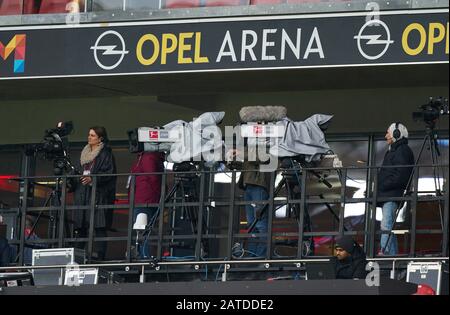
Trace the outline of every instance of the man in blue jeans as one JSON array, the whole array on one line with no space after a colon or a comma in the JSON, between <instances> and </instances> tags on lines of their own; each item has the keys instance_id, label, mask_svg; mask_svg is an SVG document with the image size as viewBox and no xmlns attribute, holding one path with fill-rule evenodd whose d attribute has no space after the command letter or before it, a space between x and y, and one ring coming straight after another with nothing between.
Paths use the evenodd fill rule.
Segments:
<instances>
[{"instance_id":1,"label":"man in blue jeans","mask_svg":"<svg viewBox=\"0 0 450 315\"><path fill-rule=\"evenodd\" d=\"M407 128L402 124L398 122L391 124L387 130L385 137L390 149L386 152L381 169L378 174L378 197L402 197L404 192L407 187L413 168L411 167L391 167L394 166L406 166L415 164L414 155L408 144L408 133ZM390 232L393 228L395 221L396 211L399 207L399 202L391 201L379 203L378 206L382 206L382 215L381 228L382 232ZM380 245L381 249L379 254L384 255L396 255L398 251L397 239L395 234L383 233L381 236Z\"/></svg>"},{"instance_id":2,"label":"man in blue jeans","mask_svg":"<svg viewBox=\"0 0 450 315\"><path fill-rule=\"evenodd\" d=\"M380 227L382 231L386 232L392 230L395 222L394 223L397 208L399 204L396 202L384 202L382 208L382 218ZM386 255L393 256L398 254L398 243L396 234L392 233L391 235L385 233L381 235L380 242L380 248L379 255ZM389 239L389 245L387 243Z\"/></svg>"},{"instance_id":3,"label":"man in blue jeans","mask_svg":"<svg viewBox=\"0 0 450 315\"><path fill-rule=\"evenodd\" d=\"M259 204L253 203L255 204L247 204L245 207L246 213L246 217L249 227L258 217L258 220L252 232L253 233L267 233L268 229L268 211L263 211L265 205ZM244 200L248 202L255 201L267 201L269 196L266 188L261 186L250 184L245 185ZM251 255L259 257L265 257L267 250L267 238L263 237L254 241L248 240L248 251Z\"/></svg>"},{"instance_id":4,"label":"man in blue jeans","mask_svg":"<svg viewBox=\"0 0 450 315\"><path fill-rule=\"evenodd\" d=\"M259 201L268 201L269 197L270 178L271 172L261 172L259 162L245 161L243 164L243 171L239 179L238 186L244 190L244 201L249 202L249 204L245 205L246 217L248 226L249 228L256 219L258 220L253 230L248 232L256 234L265 234L268 230L268 211L263 210L267 205L255 203ZM254 257L265 257L267 250L267 237L260 237L256 238L252 238L248 240L247 252Z\"/></svg>"}]
</instances>

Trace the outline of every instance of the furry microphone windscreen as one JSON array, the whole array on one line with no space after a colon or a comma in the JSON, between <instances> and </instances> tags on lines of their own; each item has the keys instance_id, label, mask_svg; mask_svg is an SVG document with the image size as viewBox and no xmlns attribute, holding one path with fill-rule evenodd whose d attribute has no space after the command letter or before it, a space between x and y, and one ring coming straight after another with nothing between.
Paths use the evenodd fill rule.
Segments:
<instances>
[{"instance_id":1,"label":"furry microphone windscreen","mask_svg":"<svg viewBox=\"0 0 450 315\"><path fill-rule=\"evenodd\" d=\"M241 108L239 113L241 121L245 123L248 122L270 122L279 121L287 117L287 111L286 107L282 106L249 106Z\"/></svg>"}]
</instances>

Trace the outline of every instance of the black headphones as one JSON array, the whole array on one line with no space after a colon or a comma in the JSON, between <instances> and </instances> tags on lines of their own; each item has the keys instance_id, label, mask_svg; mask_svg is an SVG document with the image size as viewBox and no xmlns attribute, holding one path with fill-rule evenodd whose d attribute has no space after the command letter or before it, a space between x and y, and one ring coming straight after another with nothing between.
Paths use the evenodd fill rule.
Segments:
<instances>
[{"instance_id":1,"label":"black headphones","mask_svg":"<svg viewBox=\"0 0 450 315\"><path fill-rule=\"evenodd\" d=\"M395 139L397 140L401 137L401 133L399 129L398 129L400 122L396 122L395 125L395 129L394 129L392 134Z\"/></svg>"}]
</instances>

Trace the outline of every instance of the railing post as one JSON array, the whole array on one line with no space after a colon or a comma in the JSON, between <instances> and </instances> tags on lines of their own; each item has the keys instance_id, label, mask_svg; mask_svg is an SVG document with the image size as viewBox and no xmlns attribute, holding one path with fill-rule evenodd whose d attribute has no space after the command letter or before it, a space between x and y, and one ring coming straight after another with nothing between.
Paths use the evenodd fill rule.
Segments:
<instances>
[{"instance_id":1,"label":"railing post","mask_svg":"<svg viewBox=\"0 0 450 315\"><path fill-rule=\"evenodd\" d=\"M128 220L128 224L127 245L127 250L128 254L126 258L128 262L132 261L132 243L133 221L134 216L135 198L135 189L136 177L135 175L131 175L130 182L130 190L129 205Z\"/></svg>"},{"instance_id":2,"label":"railing post","mask_svg":"<svg viewBox=\"0 0 450 315\"><path fill-rule=\"evenodd\" d=\"M65 221L66 214L65 216L66 206L66 198L67 182L67 178L65 175L62 180L61 191L61 200L59 200L59 196L57 194L56 198L60 201L59 204L60 208L59 213L59 221L58 225L59 229L58 234L58 247L63 249L64 245L64 237L65 226L66 220ZM57 182L60 179L56 178Z\"/></svg>"},{"instance_id":3,"label":"railing post","mask_svg":"<svg viewBox=\"0 0 450 315\"><path fill-rule=\"evenodd\" d=\"M89 262L93 261L92 260L94 237L94 233L96 202L97 178L97 176L93 176L92 179L91 198L90 202L89 215L90 213L89 220L88 245L88 250L87 257Z\"/></svg>"},{"instance_id":4,"label":"railing post","mask_svg":"<svg viewBox=\"0 0 450 315\"><path fill-rule=\"evenodd\" d=\"M448 242L449 232L448 228L449 224L449 176L449 169L447 165L446 169L447 169L446 173L444 170L445 177L444 175L445 180L444 187L444 213L442 237L443 238L442 245L442 255L440 256L444 257L449 254L448 253Z\"/></svg>"},{"instance_id":5,"label":"railing post","mask_svg":"<svg viewBox=\"0 0 450 315\"><path fill-rule=\"evenodd\" d=\"M304 227L304 216L306 209L306 202L307 198L306 193L306 181L307 171L303 168L301 179L301 187L300 206L299 221L298 219L299 225L298 224L299 232L297 255L297 258L302 259L303 253L303 249Z\"/></svg>"},{"instance_id":6,"label":"railing post","mask_svg":"<svg viewBox=\"0 0 450 315\"><path fill-rule=\"evenodd\" d=\"M415 169L413 170L414 174L413 181L413 188L414 186L411 204L411 232L410 247L409 256L411 257L415 257L416 245L416 236L417 220L417 216L418 194L418 186L419 176L420 170L418 166L415 166Z\"/></svg>"},{"instance_id":7,"label":"railing post","mask_svg":"<svg viewBox=\"0 0 450 315\"><path fill-rule=\"evenodd\" d=\"M157 252L157 259L161 261L162 251L163 227L164 219L164 213L166 194L167 173L165 171L162 176L161 187L161 194L158 212L159 212L158 223L158 231Z\"/></svg>"},{"instance_id":8,"label":"railing post","mask_svg":"<svg viewBox=\"0 0 450 315\"><path fill-rule=\"evenodd\" d=\"M202 170L200 174L200 181L199 204L197 219L197 233L195 251L195 256L197 260L200 260L201 256L201 251L203 227L203 215L204 203L205 181L205 174L203 170Z\"/></svg>"},{"instance_id":9,"label":"railing post","mask_svg":"<svg viewBox=\"0 0 450 315\"><path fill-rule=\"evenodd\" d=\"M367 157L368 162L366 179L366 198L372 195L373 190L372 189L373 176L374 170L372 167L375 162L375 143L374 136L370 134L368 141L368 159ZM370 252L370 234L371 220L370 222L371 214L371 210L372 208L370 202L365 201L365 213L364 236L364 249L365 253Z\"/></svg>"},{"instance_id":10,"label":"railing post","mask_svg":"<svg viewBox=\"0 0 450 315\"><path fill-rule=\"evenodd\" d=\"M341 170L342 172L341 194L340 199L341 204L340 208L339 219L339 235L343 236L344 232L344 228L345 208L346 197L345 199L346 188L347 170L346 168Z\"/></svg>"},{"instance_id":11,"label":"railing post","mask_svg":"<svg viewBox=\"0 0 450 315\"><path fill-rule=\"evenodd\" d=\"M269 194L268 213L267 212L268 218L267 240L266 239L267 244L266 259L271 259L272 255L272 235L273 227L274 205L274 194L275 176L276 172L272 170L270 180Z\"/></svg>"},{"instance_id":12,"label":"railing post","mask_svg":"<svg viewBox=\"0 0 450 315\"><path fill-rule=\"evenodd\" d=\"M375 250L376 252L375 246L376 228L376 221L377 203L377 199L378 191L377 187L378 181L378 172L374 172L373 192L372 199L372 207L371 216L370 221L371 219L370 236L370 243L369 250L368 254L371 259L375 256Z\"/></svg>"},{"instance_id":13,"label":"railing post","mask_svg":"<svg viewBox=\"0 0 450 315\"><path fill-rule=\"evenodd\" d=\"M229 212L228 221L227 246L227 255L226 257L231 260L232 256L233 239L234 217L234 202L235 198L236 178L236 172L234 169L232 172L231 183L231 187L229 203L229 209L228 214ZM241 176L243 176L242 174L241 172Z\"/></svg>"},{"instance_id":14,"label":"railing post","mask_svg":"<svg viewBox=\"0 0 450 315\"><path fill-rule=\"evenodd\" d=\"M22 192L23 196L21 200L20 222L19 239L19 260L18 262L20 266L22 266L24 262L24 254L25 236L26 216L27 212L28 192L29 180L30 179L26 178L23 183L23 190Z\"/></svg>"},{"instance_id":15,"label":"railing post","mask_svg":"<svg viewBox=\"0 0 450 315\"><path fill-rule=\"evenodd\" d=\"M206 209L207 209L206 215L206 226L210 227L211 221L211 209L212 209L216 207L211 205L213 204L211 201L214 197L215 192L214 191L215 186L214 185L215 173L211 171L209 173L208 183L207 181L208 188L207 203L208 205ZM210 233L209 229L204 233L207 235Z\"/></svg>"}]
</instances>

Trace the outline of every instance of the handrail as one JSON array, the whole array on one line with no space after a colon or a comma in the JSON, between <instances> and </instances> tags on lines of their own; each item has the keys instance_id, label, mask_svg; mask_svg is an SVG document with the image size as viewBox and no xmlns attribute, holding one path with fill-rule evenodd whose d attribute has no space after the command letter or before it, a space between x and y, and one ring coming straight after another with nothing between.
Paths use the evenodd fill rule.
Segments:
<instances>
[{"instance_id":1,"label":"handrail","mask_svg":"<svg viewBox=\"0 0 450 315\"><path fill-rule=\"evenodd\" d=\"M170 266L191 265L195 266L210 265L242 265L249 264L247 265L256 264L294 264L298 267L301 267L296 264L306 263L330 262L330 258L312 258L308 259L275 259L267 260L263 259L239 260L215 260L207 261L201 260L171 261L159 261L151 260L139 262L121 263L84 264L76 265L69 264L67 265L53 265L31 266L16 266L0 267L0 271L23 270L55 269L68 268L96 268L119 267L134 267L149 266L152 268L159 266ZM392 257L388 258L367 258L366 261L438 261L448 261L449 257Z\"/></svg>"},{"instance_id":2,"label":"handrail","mask_svg":"<svg viewBox=\"0 0 450 315\"><path fill-rule=\"evenodd\" d=\"M384 168L388 169L393 168L426 168L441 167L446 168L450 167L450 164L419 164L415 165L397 165L375 166L348 166L336 168L330 167L304 167L282 168L277 168L275 172L305 171L307 172L316 171L337 171L345 169L346 170L358 170L379 169ZM234 171L239 173L248 172L258 172L258 170L229 170L225 171L221 170L208 170L201 169L193 171L184 171L180 172L172 171L155 172L137 173L127 173L105 174L91 174L90 177L117 177L134 176L157 175L161 175L168 174L172 175L177 174L181 175L186 174L216 174L231 173ZM57 179L68 178L79 178L84 176L81 174L77 175L65 174L60 176L54 175L31 176L15 177L8 178L7 180L14 181L29 179L40 179L53 178ZM197 162L202 164L202 161Z\"/></svg>"},{"instance_id":3,"label":"handrail","mask_svg":"<svg viewBox=\"0 0 450 315\"><path fill-rule=\"evenodd\" d=\"M169 176L177 176L181 178L185 174L196 174L197 179L201 178L198 189L203 194L192 200L179 200L175 199L164 201L167 193L165 187L167 180L162 182L162 203L148 204L138 204L131 200L128 204L98 205L92 202L88 205L80 206L67 204L67 194L62 194L61 205L45 207L28 207L26 193L34 180L44 178L57 178L62 181L65 188L69 178L75 178L83 175L45 176L21 177L12 179L21 181L22 204L15 208L13 213L20 214L20 230L24 231L25 225L24 219L30 212L51 212L62 213L70 211L90 211L90 228L87 237L77 238L63 236L65 228L59 219L60 224L56 238L51 237L34 242L21 236L10 243L19 244L20 254L28 244L39 243L56 244L60 247L70 242L88 242L88 258L90 262L94 241L127 241L127 252L131 252L131 246L136 238L131 232L132 221L131 210L136 207L148 206L161 207L168 209L179 207L194 207L198 217L202 218L202 210L212 207L228 207L230 215L236 213L235 208L250 204L266 205L272 209L285 205L300 205L300 219L308 205L321 204L340 204L342 210L344 205L355 203L364 203L372 208L377 202L394 201L408 201L417 203L423 201L439 202L444 204L444 217L448 218L448 192L445 188L440 195L434 195L419 196L420 191L416 191L410 195L401 197L378 197L376 186L372 195L364 198L350 198L342 195L346 193L345 184L340 189L340 196L331 198L313 198L307 195L307 176L311 171L324 170L330 172L335 172L338 177L352 170L367 170L384 168L380 166L359 166L357 167L343 167L338 169L330 167L306 168L301 168L302 176L297 177L302 188L302 194L295 196L276 198L259 201L246 201L236 200L241 197L235 191L236 185L236 174L240 172L255 172L255 170L245 170L241 171L233 170L226 172L232 174L230 198L225 197L221 200L217 200L214 196L209 196L208 189L204 189L207 174L225 173L223 171L199 169L195 171L179 172L159 172L110 174L92 175L95 184L96 179L103 176L131 176L133 185L137 176L159 174L164 179ZM159 231L157 236L151 235L148 239L153 242L158 240L158 258L161 258L162 243L167 244L177 240L191 240L196 248L197 261L201 255L200 242L210 239L228 238L228 248L233 246L233 239L239 241L254 237L253 233L237 233L235 223L230 216L228 229L226 233L212 233L207 229L199 229L194 233L187 235L177 235L163 234L163 225L168 224L163 221L161 216L155 227ZM103 209L110 211L114 209L127 209L131 212L128 217L128 235L124 237L94 237L94 212ZM299 229L300 233L292 233L273 231L269 229L268 233L259 233L259 237L266 237L270 241L274 236L293 237L298 236L298 245L297 258L302 258L301 245L305 237L324 236L331 237L339 235L365 235L372 242L381 234L390 232L374 230L375 218L372 213L372 229L366 229L362 231L345 231L342 222L339 226L339 230L320 232L300 230L303 223L299 219ZM445 239L446 225L438 229L409 229L408 231L414 244L415 234L443 234ZM448 165L423 164L417 165L395 166L399 167L411 167L416 169L440 166L448 169ZM292 172L298 168L278 169L277 172ZM11 213L11 209L0 209L0 213ZM341 221L345 215L341 210L338 217ZM373 251L373 244L368 252L370 258ZM270 261L271 254L269 254L264 261ZM416 251L412 251L409 256L414 256ZM276 178L271 175L273 185ZM132 260L128 255L127 259L131 264ZM442 245L443 253L446 246ZM227 250L229 258L231 252ZM397 229L393 228L394 234ZM444 181L448 180L446 175Z\"/></svg>"},{"instance_id":4,"label":"handrail","mask_svg":"<svg viewBox=\"0 0 450 315\"><path fill-rule=\"evenodd\" d=\"M201 261L196 260L194 261L175 261L171 262L167 261L156 262L152 260L144 262L120 263L91 264L71 265L72 264L64 265L31 266L20 266L0 267L0 271L5 270L17 270L40 269L51 269L72 268L76 267L83 268L90 268L121 267L151 266L153 267L158 266L194 265L221 265L226 264L230 265L237 264L239 265L244 264L286 264L293 263L291 264L311 262L329 262L331 259L323 258L318 259L305 259L261 260L223 260Z\"/></svg>"}]
</instances>

